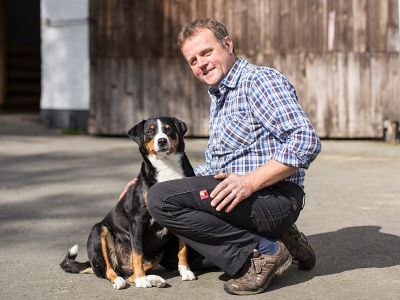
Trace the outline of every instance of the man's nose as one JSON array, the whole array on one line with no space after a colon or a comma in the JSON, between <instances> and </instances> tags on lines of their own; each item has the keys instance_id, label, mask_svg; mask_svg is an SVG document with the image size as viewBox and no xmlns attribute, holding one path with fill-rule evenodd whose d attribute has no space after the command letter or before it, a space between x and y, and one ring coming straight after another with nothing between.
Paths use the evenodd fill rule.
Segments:
<instances>
[{"instance_id":1,"label":"man's nose","mask_svg":"<svg viewBox=\"0 0 400 300\"><path fill-rule=\"evenodd\" d=\"M200 68L204 67L208 63L206 58L202 57L200 57L196 60L198 60L198 67Z\"/></svg>"}]
</instances>

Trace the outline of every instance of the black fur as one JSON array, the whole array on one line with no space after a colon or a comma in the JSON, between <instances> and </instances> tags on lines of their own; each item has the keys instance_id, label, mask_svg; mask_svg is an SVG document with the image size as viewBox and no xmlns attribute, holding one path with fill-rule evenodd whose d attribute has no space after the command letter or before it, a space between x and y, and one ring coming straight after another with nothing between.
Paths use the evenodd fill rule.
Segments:
<instances>
[{"instance_id":1,"label":"black fur","mask_svg":"<svg viewBox=\"0 0 400 300\"><path fill-rule=\"evenodd\" d=\"M193 169L184 151L185 147L183 137L187 130L186 124L176 118L162 117L144 120L129 130L128 136L139 145L139 150L143 157L143 161L136 185L130 188L126 194L106 216L103 220L94 226L91 231L87 242L88 262L82 263L75 261L75 257L68 254L60 265L63 270L73 273L78 273L91 266L97 277L105 278L106 266L101 250L100 237L102 225L107 228L114 242L116 261L113 265L115 271L119 276L126 277L132 275L129 265L130 255L132 248L139 254L143 254L144 258L149 261L157 257L161 254L163 247L171 237L170 233L160 238L156 233L163 229L157 222L151 223L151 217L147 209L145 198L150 187L157 182L158 171L151 163L149 159L150 154L146 146L154 139L158 128L157 119L160 120L170 141L177 141L174 154L181 154L181 167L185 177L194 176ZM159 158L166 157L171 153L165 153Z\"/></svg>"}]
</instances>

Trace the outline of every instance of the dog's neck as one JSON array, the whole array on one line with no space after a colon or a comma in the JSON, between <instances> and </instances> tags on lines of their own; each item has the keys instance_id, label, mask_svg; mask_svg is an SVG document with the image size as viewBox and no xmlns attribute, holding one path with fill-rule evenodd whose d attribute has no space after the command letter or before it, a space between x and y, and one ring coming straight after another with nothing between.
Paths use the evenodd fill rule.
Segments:
<instances>
[{"instance_id":1,"label":"dog's neck","mask_svg":"<svg viewBox=\"0 0 400 300\"><path fill-rule=\"evenodd\" d=\"M159 157L155 156L149 156L148 158L151 163L157 172L157 182L161 182L175 179L179 179L184 177L184 171L182 167L182 159L183 153L171 154L173 155Z\"/></svg>"}]
</instances>

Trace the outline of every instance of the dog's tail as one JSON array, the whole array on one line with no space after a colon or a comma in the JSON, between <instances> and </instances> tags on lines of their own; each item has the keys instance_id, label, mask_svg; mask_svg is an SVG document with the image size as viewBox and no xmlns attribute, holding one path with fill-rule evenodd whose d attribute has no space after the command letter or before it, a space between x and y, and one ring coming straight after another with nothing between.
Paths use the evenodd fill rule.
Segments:
<instances>
[{"instance_id":1,"label":"dog's tail","mask_svg":"<svg viewBox=\"0 0 400 300\"><path fill-rule=\"evenodd\" d=\"M86 273L93 273L93 271L89 262L89 261L82 263L75 260L77 256L78 252L78 245L74 245L74 246L70 248L66 256L62 262L60 263L60 267L65 271L71 273L77 273L81 274Z\"/></svg>"}]
</instances>

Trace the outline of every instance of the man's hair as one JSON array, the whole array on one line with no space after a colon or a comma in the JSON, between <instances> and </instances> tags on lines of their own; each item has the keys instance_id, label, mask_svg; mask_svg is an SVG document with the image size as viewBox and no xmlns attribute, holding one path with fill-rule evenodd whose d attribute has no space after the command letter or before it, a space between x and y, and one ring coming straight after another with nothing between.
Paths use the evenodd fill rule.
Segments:
<instances>
[{"instance_id":1,"label":"man's hair","mask_svg":"<svg viewBox=\"0 0 400 300\"><path fill-rule=\"evenodd\" d=\"M195 35L199 29L209 29L214 35L223 44L224 38L228 36L228 32L226 28L223 24L216 20L212 18L208 18L204 19L199 19L195 20L183 27L178 36L178 46L181 50L185 41Z\"/></svg>"}]
</instances>

